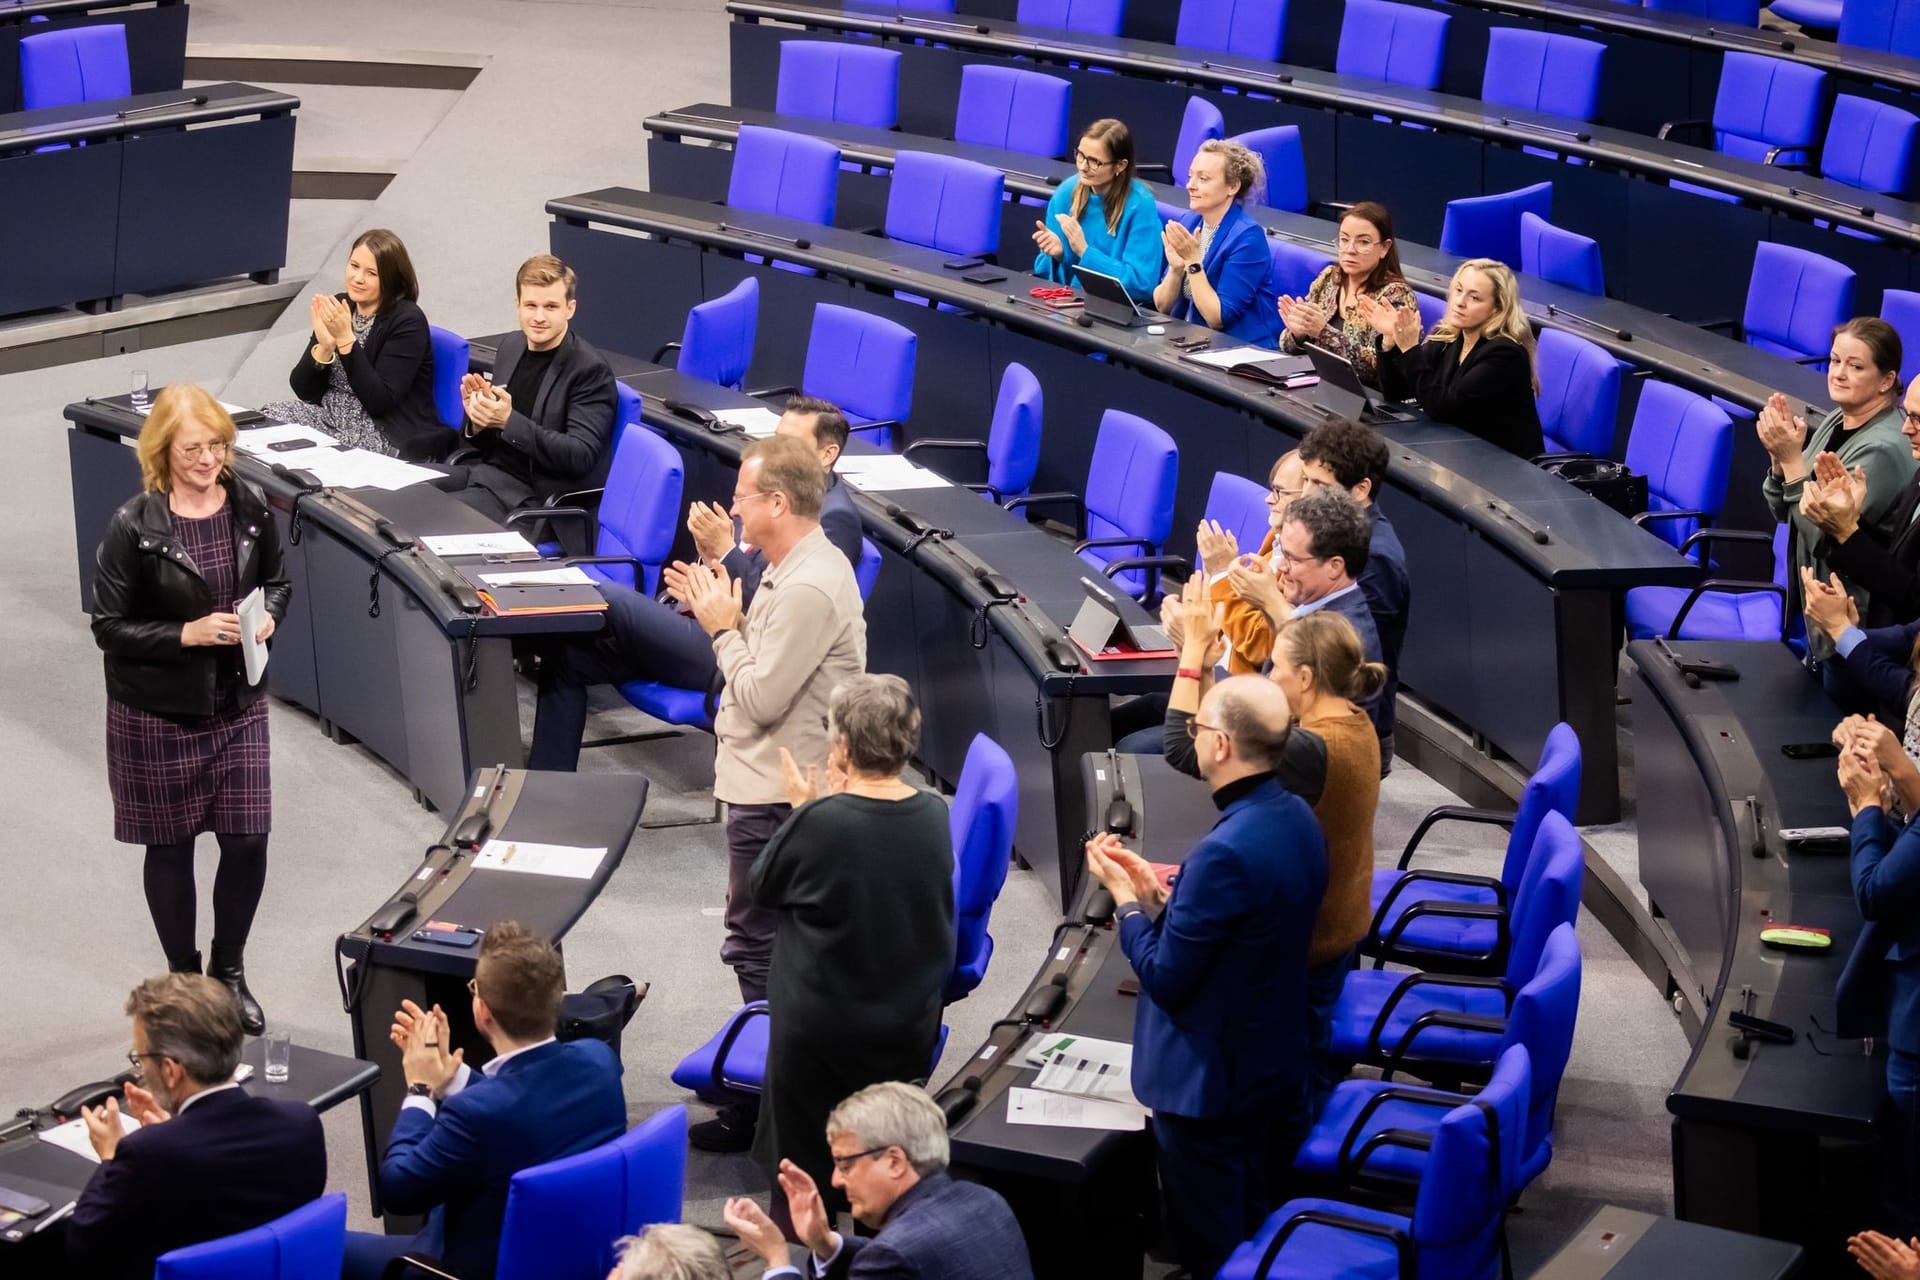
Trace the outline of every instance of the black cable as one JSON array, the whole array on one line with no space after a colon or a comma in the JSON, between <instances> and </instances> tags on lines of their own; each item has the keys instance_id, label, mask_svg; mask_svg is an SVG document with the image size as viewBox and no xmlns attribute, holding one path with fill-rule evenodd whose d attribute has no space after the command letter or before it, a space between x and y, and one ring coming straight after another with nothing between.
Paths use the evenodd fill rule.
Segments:
<instances>
[{"instance_id":1,"label":"black cable","mask_svg":"<svg viewBox=\"0 0 1920 1280\"><path fill-rule=\"evenodd\" d=\"M296 546L301 543L303 532L303 518L300 504L303 498L310 496L311 490L299 490L293 496L290 507L289 543Z\"/></svg>"},{"instance_id":2,"label":"black cable","mask_svg":"<svg viewBox=\"0 0 1920 1280\"><path fill-rule=\"evenodd\" d=\"M929 527L923 530L910 539L900 553L904 557L911 557L916 550L927 541L935 539L949 539L953 537L952 530Z\"/></svg>"},{"instance_id":3,"label":"black cable","mask_svg":"<svg viewBox=\"0 0 1920 1280\"><path fill-rule=\"evenodd\" d=\"M970 641L973 649L980 650L985 648L988 640L988 613L993 607L1015 603L1010 599L993 599L983 604L973 612L970 624Z\"/></svg>"},{"instance_id":4,"label":"black cable","mask_svg":"<svg viewBox=\"0 0 1920 1280\"><path fill-rule=\"evenodd\" d=\"M1047 697L1044 691L1037 694L1035 703L1039 741L1049 752L1057 749L1066 737L1071 723L1073 689L1077 673L1069 673L1067 677L1066 691L1062 696L1067 702L1066 710L1061 718L1058 734L1050 739L1047 730Z\"/></svg>"},{"instance_id":5,"label":"black cable","mask_svg":"<svg viewBox=\"0 0 1920 1280\"><path fill-rule=\"evenodd\" d=\"M467 652L463 685L466 691L471 692L477 688L477 631L481 616L477 613L469 616L467 633L464 639Z\"/></svg>"},{"instance_id":6,"label":"black cable","mask_svg":"<svg viewBox=\"0 0 1920 1280\"><path fill-rule=\"evenodd\" d=\"M380 553L375 559L369 581L370 600L368 614L369 618L377 618L381 615L380 587L381 569L388 558L401 552L411 550L411 545L391 546Z\"/></svg>"}]
</instances>

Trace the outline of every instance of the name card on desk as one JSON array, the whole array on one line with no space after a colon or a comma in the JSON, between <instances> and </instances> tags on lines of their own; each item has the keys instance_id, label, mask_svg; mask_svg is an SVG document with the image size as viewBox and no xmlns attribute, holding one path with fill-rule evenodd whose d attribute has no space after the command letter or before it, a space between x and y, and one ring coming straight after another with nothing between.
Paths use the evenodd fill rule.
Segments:
<instances>
[{"instance_id":1,"label":"name card on desk","mask_svg":"<svg viewBox=\"0 0 1920 1280\"><path fill-rule=\"evenodd\" d=\"M951 481L896 454L874 454L870 455L842 455L836 464L835 470L849 485L863 492L893 491L949 487Z\"/></svg>"}]
</instances>

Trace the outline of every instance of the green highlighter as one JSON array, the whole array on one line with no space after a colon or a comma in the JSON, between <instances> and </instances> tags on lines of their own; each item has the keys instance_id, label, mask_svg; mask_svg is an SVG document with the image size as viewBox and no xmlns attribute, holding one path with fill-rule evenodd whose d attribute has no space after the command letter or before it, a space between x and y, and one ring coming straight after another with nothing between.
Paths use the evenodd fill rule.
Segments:
<instances>
[{"instance_id":1,"label":"green highlighter","mask_svg":"<svg viewBox=\"0 0 1920 1280\"><path fill-rule=\"evenodd\" d=\"M1830 931L1823 928L1785 924L1764 927L1759 934L1763 944L1783 949L1808 950L1823 950L1829 948L1832 942Z\"/></svg>"}]
</instances>

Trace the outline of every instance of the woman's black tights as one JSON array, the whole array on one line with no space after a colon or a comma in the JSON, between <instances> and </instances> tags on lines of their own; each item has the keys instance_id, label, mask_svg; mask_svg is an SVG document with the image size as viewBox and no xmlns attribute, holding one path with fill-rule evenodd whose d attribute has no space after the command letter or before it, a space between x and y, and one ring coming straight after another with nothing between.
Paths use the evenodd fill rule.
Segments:
<instances>
[{"instance_id":1,"label":"woman's black tights","mask_svg":"<svg viewBox=\"0 0 1920 1280\"><path fill-rule=\"evenodd\" d=\"M183 965L196 955L197 894L194 873L194 841L190 839L167 844L147 846L144 867L144 888L152 919L170 965ZM214 885L214 942L221 947L238 949L245 946L265 883L268 835L218 835L220 857Z\"/></svg>"}]
</instances>

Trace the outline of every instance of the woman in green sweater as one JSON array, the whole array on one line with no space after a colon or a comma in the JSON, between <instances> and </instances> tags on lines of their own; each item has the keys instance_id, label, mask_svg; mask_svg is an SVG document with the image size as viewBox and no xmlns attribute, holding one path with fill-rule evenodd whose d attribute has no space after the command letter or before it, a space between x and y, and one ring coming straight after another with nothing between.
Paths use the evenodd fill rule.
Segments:
<instances>
[{"instance_id":1,"label":"woman in green sweater","mask_svg":"<svg viewBox=\"0 0 1920 1280\"><path fill-rule=\"evenodd\" d=\"M1901 431L1901 339L1891 326L1876 317L1850 319L1834 331L1827 377L1829 396L1837 407L1812 428L1793 412L1785 394L1775 393L1758 414L1757 432L1772 464L1763 482L1763 495L1776 520L1791 522L1792 561L1787 576L1789 617L1802 612L1800 570L1809 567L1820 581L1826 581L1830 571L1821 552L1821 530L1800 512L1801 499L1817 455L1832 451L1849 472L1865 475L1867 503L1861 512L1861 524L1884 542L1893 538L1890 520L1895 503L1914 471L1915 459ZM1822 662L1833 654L1833 644L1819 628L1808 628L1808 656ZM1865 591L1855 586L1850 588L1864 615L1868 604Z\"/></svg>"}]
</instances>

